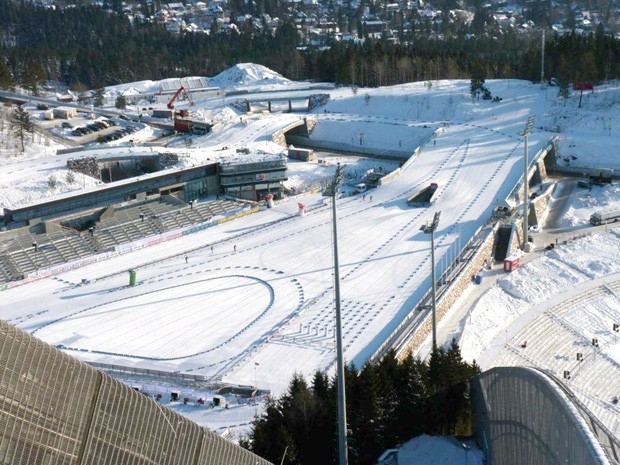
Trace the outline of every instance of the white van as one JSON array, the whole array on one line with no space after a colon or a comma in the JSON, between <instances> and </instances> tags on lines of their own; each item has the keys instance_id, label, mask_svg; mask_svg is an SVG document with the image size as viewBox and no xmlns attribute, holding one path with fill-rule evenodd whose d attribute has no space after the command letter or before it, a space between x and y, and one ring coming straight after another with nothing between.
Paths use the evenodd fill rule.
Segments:
<instances>
[{"instance_id":1,"label":"white van","mask_svg":"<svg viewBox=\"0 0 620 465\"><path fill-rule=\"evenodd\" d=\"M357 194L366 192L367 188L366 184L362 183L360 183L356 185L354 192L354 194Z\"/></svg>"}]
</instances>

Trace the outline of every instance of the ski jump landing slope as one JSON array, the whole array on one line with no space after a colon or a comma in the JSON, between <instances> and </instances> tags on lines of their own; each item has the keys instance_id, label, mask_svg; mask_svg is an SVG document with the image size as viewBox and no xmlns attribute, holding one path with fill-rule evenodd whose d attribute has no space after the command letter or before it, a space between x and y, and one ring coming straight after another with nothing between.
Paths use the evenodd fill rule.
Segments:
<instances>
[{"instance_id":1,"label":"ski jump landing slope","mask_svg":"<svg viewBox=\"0 0 620 465\"><path fill-rule=\"evenodd\" d=\"M302 199L309 209L305 217L296 216L296 202L282 203L275 208L220 225L216 228L3 292L3 318L85 361L197 375L282 392L294 371L308 375L317 369L330 369L335 357L333 295L331 209L319 194ZM436 236L436 256L439 274L445 257L452 257L489 218L496 201L507 197L522 175L523 140L518 134L536 102L523 99L501 120L490 116L473 122L452 122L434 144L429 144L409 167L390 184L357 196L338 199L338 233L345 356L348 362L361 367L430 287L430 240L419 228L441 210L441 217ZM431 208L408 208L407 197L431 182L439 183L437 199ZM531 157L546 143L550 134L533 132L529 140ZM127 269L137 269L138 286L128 287ZM81 286L81 278L92 280Z\"/></svg>"}]
</instances>

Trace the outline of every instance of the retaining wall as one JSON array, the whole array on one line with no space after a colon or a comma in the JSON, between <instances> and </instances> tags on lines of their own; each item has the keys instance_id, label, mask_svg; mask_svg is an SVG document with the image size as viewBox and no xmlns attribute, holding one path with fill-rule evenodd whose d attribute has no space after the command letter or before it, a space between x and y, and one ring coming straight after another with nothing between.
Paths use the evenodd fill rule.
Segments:
<instances>
[{"instance_id":1,"label":"retaining wall","mask_svg":"<svg viewBox=\"0 0 620 465\"><path fill-rule=\"evenodd\" d=\"M485 238L474 255L463 270L459 276L450 286L437 302L436 309L436 317L438 322L446 315L452 306L472 282L472 276L478 274L492 256L493 247L495 239L495 234L497 230L497 224L487 231ZM401 360L405 358L409 352L417 350L428 336L432 333L432 316L429 312L423 323L419 325L418 329L413 336L401 350L398 354L398 358Z\"/></svg>"}]
</instances>

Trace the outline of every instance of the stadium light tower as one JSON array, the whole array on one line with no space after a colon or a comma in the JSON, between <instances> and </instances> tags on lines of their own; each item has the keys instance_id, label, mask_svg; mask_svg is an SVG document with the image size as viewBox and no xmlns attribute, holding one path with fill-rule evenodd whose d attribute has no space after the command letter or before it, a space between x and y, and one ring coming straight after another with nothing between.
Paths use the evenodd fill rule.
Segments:
<instances>
[{"instance_id":1,"label":"stadium light tower","mask_svg":"<svg viewBox=\"0 0 620 465\"><path fill-rule=\"evenodd\" d=\"M434 233L438 227L441 211L435 212L434 217L431 223L421 226L420 230L427 234L430 234L431 240L431 267L432 289L432 347L434 351L437 347L436 320L436 277L435 266L434 243Z\"/></svg>"},{"instance_id":2,"label":"stadium light tower","mask_svg":"<svg viewBox=\"0 0 620 465\"><path fill-rule=\"evenodd\" d=\"M524 179L523 183L524 187L524 209L523 232L523 249L525 252L528 242L529 236L528 232L529 228L528 220L529 206L529 193L528 170L529 166L528 159L528 136L534 123L534 117L530 116L527 121L525 128L519 135L524 136Z\"/></svg>"},{"instance_id":3,"label":"stadium light tower","mask_svg":"<svg viewBox=\"0 0 620 465\"><path fill-rule=\"evenodd\" d=\"M323 193L323 196L327 196L332 197L332 219L333 231L334 275L335 302L336 318L337 367L338 418L339 448L339 465L348 465L347 428L344 361L342 343L342 333L341 312L340 291L339 268L337 234L337 225L336 202L338 192L343 182L344 176L344 165L338 164L334 177L330 184Z\"/></svg>"},{"instance_id":4,"label":"stadium light tower","mask_svg":"<svg viewBox=\"0 0 620 465\"><path fill-rule=\"evenodd\" d=\"M545 56L545 29L543 25L542 32L541 55L541 69L540 76L541 84L544 84L544 76Z\"/></svg>"}]
</instances>

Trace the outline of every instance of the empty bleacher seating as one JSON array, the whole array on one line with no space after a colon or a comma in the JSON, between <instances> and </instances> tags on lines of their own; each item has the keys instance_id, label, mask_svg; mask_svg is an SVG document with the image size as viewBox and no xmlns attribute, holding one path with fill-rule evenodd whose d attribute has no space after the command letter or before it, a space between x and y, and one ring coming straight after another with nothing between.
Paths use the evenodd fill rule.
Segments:
<instances>
[{"instance_id":1,"label":"empty bleacher seating","mask_svg":"<svg viewBox=\"0 0 620 465\"><path fill-rule=\"evenodd\" d=\"M34 271L81 259L105 251L113 250L115 246L180 228L211 221L215 216L238 210L241 205L231 200L212 201L194 204L193 207L173 199L162 198L158 201L145 201L117 208L113 217L105 218L96 223L92 235L87 231L79 231L69 228L46 234L23 234L0 243L0 284L16 280Z\"/></svg>"}]
</instances>

